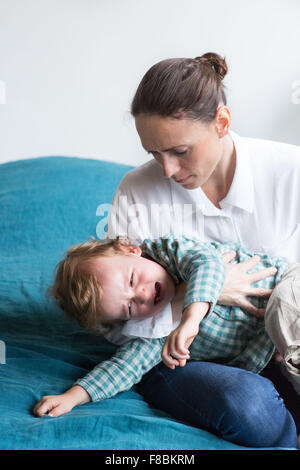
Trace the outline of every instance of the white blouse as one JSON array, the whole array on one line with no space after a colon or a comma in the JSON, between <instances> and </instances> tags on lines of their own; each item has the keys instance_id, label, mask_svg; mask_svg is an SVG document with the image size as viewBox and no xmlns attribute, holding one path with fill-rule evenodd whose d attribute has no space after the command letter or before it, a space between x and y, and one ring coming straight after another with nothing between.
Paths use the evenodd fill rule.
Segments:
<instances>
[{"instance_id":1,"label":"white blouse","mask_svg":"<svg viewBox=\"0 0 300 470\"><path fill-rule=\"evenodd\" d=\"M236 168L232 184L226 196L219 204L221 208L216 208L200 188L189 190L172 180L164 177L163 170L154 159L127 173L121 181L115 194L109 216L107 238L114 238L118 235L128 235L134 243L139 243L146 238L154 238L172 233L176 233L209 241L227 242L232 241L239 242L244 248L286 258L290 261L300 261L300 147L288 144L251 138L243 138L230 130L236 152ZM141 336L146 337L160 337L173 320L170 305L158 317L142 320L130 320L106 337L116 343L124 342L123 337Z\"/></svg>"}]
</instances>

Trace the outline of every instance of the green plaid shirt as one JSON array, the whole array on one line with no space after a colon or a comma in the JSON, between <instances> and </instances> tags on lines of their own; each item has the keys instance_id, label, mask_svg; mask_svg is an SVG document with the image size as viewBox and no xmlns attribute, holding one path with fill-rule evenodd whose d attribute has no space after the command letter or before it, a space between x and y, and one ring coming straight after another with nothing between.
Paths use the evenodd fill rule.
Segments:
<instances>
[{"instance_id":1,"label":"green plaid shirt","mask_svg":"<svg viewBox=\"0 0 300 470\"><path fill-rule=\"evenodd\" d=\"M177 283L183 281L187 283L183 306L183 310L191 303L199 301L211 302L210 312L200 323L199 332L189 348L191 360L211 361L252 371L258 373L267 365L274 352L274 346L264 329L264 320L248 314L238 307L225 306L217 303L224 284L225 270L222 254L232 250L238 252L234 262L244 261L255 254L244 250L236 243L204 242L183 237L177 238L172 236L168 237L155 240L145 240L141 246L144 254L149 256L163 266ZM142 376L161 361L161 351L166 337L156 339L134 338L122 345L110 359L99 364L89 374L75 383L86 389L93 401L103 400L130 388L141 380ZM253 287L273 288L277 283L288 266L288 261L260 253L261 260L250 273L266 267L275 266L278 270L275 276L271 276L254 284ZM251 298L252 303L261 308L266 307L267 299Z\"/></svg>"}]
</instances>

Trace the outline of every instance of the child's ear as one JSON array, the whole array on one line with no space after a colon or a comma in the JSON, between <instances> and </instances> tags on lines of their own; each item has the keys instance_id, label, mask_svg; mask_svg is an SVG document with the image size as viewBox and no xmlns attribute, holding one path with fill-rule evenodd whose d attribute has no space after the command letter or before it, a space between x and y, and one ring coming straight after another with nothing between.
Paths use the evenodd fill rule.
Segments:
<instances>
[{"instance_id":1,"label":"child's ear","mask_svg":"<svg viewBox=\"0 0 300 470\"><path fill-rule=\"evenodd\" d=\"M121 251L125 254L131 254L135 256L141 256L142 252L141 248L139 246L131 245L121 245L120 247Z\"/></svg>"},{"instance_id":2,"label":"child's ear","mask_svg":"<svg viewBox=\"0 0 300 470\"><path fill-rule=\"evenodd\" d=\"M129 253L139 257L140 255L141 257L142 252L141 248L138 246L133 245L128 247L129 251Z\"/></svg>"}]
</instances>

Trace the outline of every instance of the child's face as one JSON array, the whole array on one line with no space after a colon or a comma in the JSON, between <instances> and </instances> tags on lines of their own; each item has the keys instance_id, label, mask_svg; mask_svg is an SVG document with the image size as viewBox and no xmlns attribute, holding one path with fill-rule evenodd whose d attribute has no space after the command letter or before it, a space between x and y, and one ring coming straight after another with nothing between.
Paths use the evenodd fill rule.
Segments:
<instances>
[{"instance_id":1,"label":"child's face","mask_svg":"<svg viewBox=\"0 0 300 470\"><path fill-rule=\"evenodd\" d=\"M124 254L117 255L110 257L103 257L95 258L92 262L92 269L98 280L102 291L101 310L101 316L102 322L124 321L132 318L139 319L153 316L162 311L175 295L175 286L171 277L163 267L154 261L141 257L141 249L135 245L130 247L123 247Z\"/></svg>"}]
</instances>

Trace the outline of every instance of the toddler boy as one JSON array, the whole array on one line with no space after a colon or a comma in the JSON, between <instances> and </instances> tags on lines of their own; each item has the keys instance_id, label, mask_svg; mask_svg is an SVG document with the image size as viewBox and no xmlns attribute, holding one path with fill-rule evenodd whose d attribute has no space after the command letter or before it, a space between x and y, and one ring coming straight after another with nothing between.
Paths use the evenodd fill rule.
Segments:
<instances>
[{"instance_id":1,"label":"toddler boy","mask_svg":"<svg viewBox=\"0 0 300 470\"><path fill-rule=\"evenodd\" d=\"M122 243L120 239L104 243L95 240L70 248L65 259L59 263L55 283L51 291L61 308L77 320L85 328L105 333L117 323L159 315L169 302L174 302L182 281L186 283L181 319L161 338L131 338L116 351L112 358L99 364L83 378L78 380L73 387L62 395L43 397L33 409L37 417L47 413L56 417L79 404L109 398L139 382L143 375L162 360L169 367L184 366L187 360L200 360L217 362L246 369L259 374L267 364L275 352L274 342L283 357L290 377L300 380L297 367L298 341L288 337L284 329L290 327L291 320L282 322L283 315L277 307L280 299L277 294L284 282L294 282L294 278L300 275L300 265L295 264L289 267L287 260L271 257L265 254L260 255L260 263L256 265L255 271L266 268L270 276L255 283L253 302L259 308L260 316L249 315L238 307L230 307L218 304L218 299L223 288L225 277L225 267L222 256L226 252L234 250L237 255L234 262L249 260L249 266L253 254L241 249L237 243L225 244L214 242L206 243L185 237L177 238L171 237L154 240L145 240L140 247L131 245L128 241ZM268 301L258 296L261 288L272 290L278 282L268 304L266 313L267 333L263 316ZM294 321L299 325L299 308L292 311ZM291 302L291 294L288 298L285 288L284 301ZM288 364L292 364L293 370L288 368ZM276 336L278 328L281 337Z\"/></svg>"}]
</instances>

